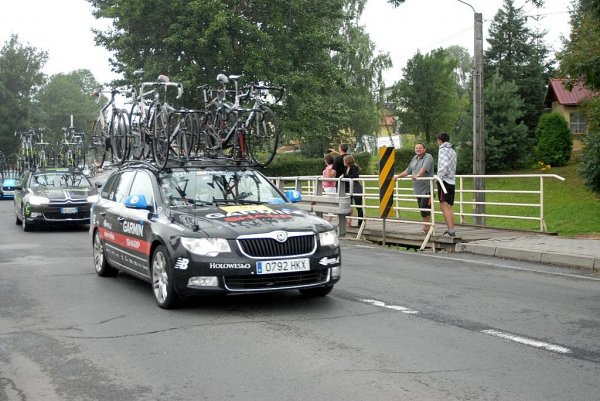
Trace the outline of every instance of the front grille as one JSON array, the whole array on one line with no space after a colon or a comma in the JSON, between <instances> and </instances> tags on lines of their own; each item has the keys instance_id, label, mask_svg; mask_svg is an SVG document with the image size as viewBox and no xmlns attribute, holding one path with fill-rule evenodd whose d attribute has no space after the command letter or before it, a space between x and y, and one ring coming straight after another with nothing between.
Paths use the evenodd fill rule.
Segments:
<instances>
[{"instance_id":1,"label":"front grille","mask_svg":"<svg viewBox=\"0 0 600 401\"><path fill-rule=\"evenodd\" d=\"M67 204L52 204L45 208L43 211L44 218L48 220L67 220L72 219L77 220L90 218L90 204L81 204L69 203ZM77 207L78 211L77 213L69 214L62 214L60 209L64 207Z\"/></svg>"},{"instance_id":2,"label":"front grille","mask_svg":"<svg viewBox=\"0 0 600 401\"><path fill-rule=\"evenodd\" d=\"M271 290L297 288L326 283L329 279L329 269L324 270L265 275L256 275L232 276L224 277L224 282L225 288L231 291L250 291Z\"/></svg>"},{"instance_id":3,"label":"front grille","mask_svg":"<svg viewBox=\"0 0 600 401\"><path fill-rule=\"evenodd\" d=\"M316 235L303 235L301 236L290 236L286 241L282 243L272 238L250 238L238 239L238 243L242 252L250 257L257 258L284 257L312 254L316 247Z\"/></svg>"}]
</instances>

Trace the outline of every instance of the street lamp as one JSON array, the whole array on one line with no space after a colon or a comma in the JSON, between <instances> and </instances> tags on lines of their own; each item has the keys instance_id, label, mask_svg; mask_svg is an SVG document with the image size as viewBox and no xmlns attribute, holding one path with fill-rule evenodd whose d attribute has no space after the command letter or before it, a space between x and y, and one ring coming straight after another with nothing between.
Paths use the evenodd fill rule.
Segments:
<instances>
[{"instance_id":1,"label":"street lamp","mask_svg":"<svg viewBox=\"0 0 600 401\"><path fill-rule=\"evenodd\" d=\"M470 7L474 13L474 56L473 79L473 175L485 175L485 146L484 131L483 86L483 46L482 13L477 13L472 5L461 0L456 0ZM475 177L473 184L475 199L475 212L474 223L478 225L485 225L485 191L485 179L482 177Z\"/></svg>"}]
</instances>

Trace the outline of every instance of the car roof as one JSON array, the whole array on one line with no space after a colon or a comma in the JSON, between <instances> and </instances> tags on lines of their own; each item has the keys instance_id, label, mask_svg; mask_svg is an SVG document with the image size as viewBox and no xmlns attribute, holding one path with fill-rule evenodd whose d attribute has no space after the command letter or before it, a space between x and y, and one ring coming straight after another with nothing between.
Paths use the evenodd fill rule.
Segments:
<instances>
[{"instance_id":1,"label":"car roof","mask_svg":"<svg viewBox=\"0 0 600 401\"><path fill-rule=\"evenodd\" d=\"M255 166L247 162L233 162L228 159L209 159L203 158L201 159L193 159L182 162L169 162L162 170L154 163L143 161L128 161L124 163L119 167L119 171L130 169L142 169L149 170L156 174L162 171L167 172L178 170L223 170L225 169L240 170L254 169Z\"/></svg>"}]
</instances>

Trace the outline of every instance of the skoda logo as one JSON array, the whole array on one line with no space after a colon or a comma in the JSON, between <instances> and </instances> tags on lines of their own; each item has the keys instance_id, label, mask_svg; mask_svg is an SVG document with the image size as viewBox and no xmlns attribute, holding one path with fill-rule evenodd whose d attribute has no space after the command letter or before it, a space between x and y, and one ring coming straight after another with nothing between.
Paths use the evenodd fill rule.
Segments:
<instances>
[{"instance_id":1,"label":"skoda logo","mask_svg":"<svg viewBox=\"0 0 600 401\"><path fill-rule=\"evenodd\" d=\"M286 231L277 231L275 234L275 238L278 242L282 243L286 241L288 236Z\"/></svg>"}]
</instances>

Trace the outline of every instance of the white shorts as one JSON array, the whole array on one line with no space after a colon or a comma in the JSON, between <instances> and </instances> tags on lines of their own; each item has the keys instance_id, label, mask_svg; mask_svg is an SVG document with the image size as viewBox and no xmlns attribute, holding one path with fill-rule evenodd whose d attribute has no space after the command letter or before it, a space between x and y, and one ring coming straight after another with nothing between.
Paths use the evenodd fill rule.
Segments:
<instances>
[{"instance_id":1,"label":"white shorts","mask_svg":"<svg viewBox=\"0 0 600 401\"><path fill-rule=\"evenodd\" d=\"M336 195L337 193L337 189L334 185L334 187L327 187L323 188L323 191L325 195Z\"/></svg>"}]
</instances>

